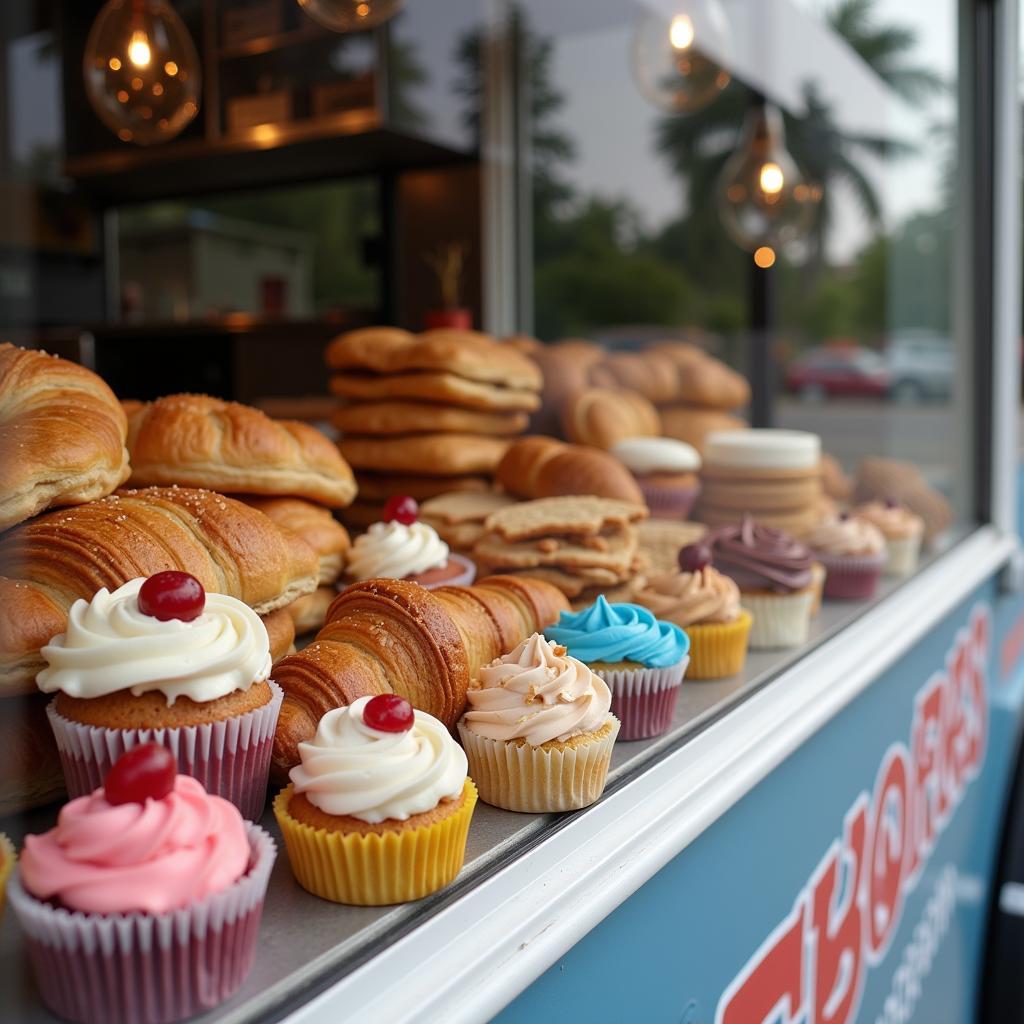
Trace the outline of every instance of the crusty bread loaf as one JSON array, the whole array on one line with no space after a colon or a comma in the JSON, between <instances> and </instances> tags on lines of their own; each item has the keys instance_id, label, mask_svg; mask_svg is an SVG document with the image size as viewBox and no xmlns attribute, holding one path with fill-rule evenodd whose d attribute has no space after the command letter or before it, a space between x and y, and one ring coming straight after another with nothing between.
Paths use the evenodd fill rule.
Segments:
<instances>
[{"instance_id":1,"label":"crusty bread loaf","mask_svg":"<svg viewBox=\"0 0 1024 1024\"><path fill-rule=\"evenodd\" d=\"M298 421L274 420L258 409L205 395L181 394L167 396L134 409L129 420L128 446L131 453L133 486L166 485L212 488L220 491L299 496L333 507L345 507L357 494L353 473L330 440L312 426Z\"/></svg>"},{"instance_id":2,"label":"crusty bread loaf","mask_svg":"<svg viewBox=\"0 0 1024 1024\"><path fill-rule=\"evenodd\" d=\"M659 352L639 352L623 352L610 354L591 369L590 380L594 385L607 388L622 387L637 392L656 405L675 401L679 393L679 374L675 361Z\"/></svg>"},{"instance_id":3,"label":"crusty bread loaf","mask_svg":"<svg viewBox=\"0 0 1024 1024\"><path fill-rule=\"evenodd\" d=\"M67 612L75 599L90 599L102 586L112 590L134 578L174 568L194 574L207 590L236 597L263 614L289 603L317 586L317 556L299 537L281 530L258 510L213 492L180 488L126 490L89 504L52 511L0 536L0 663L0 694L30 691L42 662L38 650L65 627Z\"/></svg>"},{"instance_id":4,"label":"crusty bread loaf","mask_svg":"<svg viewBox=\"0 0 1024 1024\"><path fill-rule=\"evenodd\" d=\"M6 343L0 345L0 532L50 507L77 504L106 496L127 479L129 473L125 413L109 388L98 376L80 365L41 352L25 350Z\"/></svg>"},{"instance_id":5,"label":"crusty bread loaf","mask_svg":"<svg viewBox=\"0 0 1024 1024\"><path fill-rule=\"evenodd\" d=\"M590 387L569 398L564 407L562 417L565 436L570 442L592 446L608 450L620 441L635 437L656 437L661 435L661 424L657 409L650 401L637 392L622 388L609 389Z\"/></svg>"}]
</instances>

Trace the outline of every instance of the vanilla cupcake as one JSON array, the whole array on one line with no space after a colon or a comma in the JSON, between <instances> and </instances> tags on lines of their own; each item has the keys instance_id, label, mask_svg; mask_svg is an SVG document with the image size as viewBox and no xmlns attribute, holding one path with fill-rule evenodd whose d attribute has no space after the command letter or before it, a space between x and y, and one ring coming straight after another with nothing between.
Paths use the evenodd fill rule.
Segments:
<instances>
[{"instance_id":1,"label":"vanilla cupcake","mask_svg":"<svg viewBox=\"0 0 1024 1024\"><path fill-rule=\"evenodd\" d=\"M651 576L636 596L636 602L646 607L659 619L680 626L690 638L690 660L687 672L687 679L718 679L739 673L744 665L752 621L750 613L741 607L740 591L736 583L711 566L712 553L707 544L699 542L682 548L679 554L679 571Z\"/></svg>"},{"instance_id":2,"label":"vanilla cupcake","mask_svg":"<svg viewBox=\"0 0 1024 1024\"><path fill-rule=\"evenodd\" d=\"M468 756L470 771L485 802L510 810L536 813L573 810L595 803L603 791L619 722L610 712L611 694L605 682L580 661L567 655L564 648L535 633L509 653L481 669L478 679L472 681L467 695L468 709L458 724L459 736Z\"/></svg>"},{"instance_id":3,"label":"vanilla cupcake","mask_svg":"<svg viewBox=\"0 0 1024 1024\"><path fill-rule=\"evenodd\" d=\"M271 662L268 631L254 610L230 596L205 592L198 580L186 573L170 571L130 581L111 593L101 588L90 601L77 600L70 609L67 629L40 650L48 666L36 676L39 690L56 695L46 711L55 736L70 797L83 796L98 788L120 754L154 738L175 755L179 771L199 780L208 792L231 800L249 820L261 816L265 800L272 741L284 693L270 679Z\"/></svg>"},{"instance_id":4,"label":"vanilla cupcake","mask_svg":"<svg viewBox=\"0 0 1024 1024\"><path fill-rule=\"evenodd\" d=\"M449 884L461 870L470 821L477 798L476 788L467 775L467 758L442 723L393 693L357 699L351 706L332 710L321 719L314 739L299 744L300 763L290 771L291 784L275 798L274 810L297 882L313 894L337 903L367 906L393 904L418 899Z\"/></svg>"},{"instance_id":5,"label":"vanilla cupcake","mask_svg":"<svg viewBox=\"0 0 1024 1024\"><path fill-rule=\"evenodd\" d=\"M824 593L825 599L868 599L874 595L887 557L886 541L881 532L868 521L843 514L838 517L820 523L804 534L804 539L826 570Z\"/></svg>"},{"instance_id":6,"label":"vanilla cupcake","mask_svg":"<svg viewBox=\"0 0 1024 1024\"><path fill-rule=\"evenodd\" d=\"M347 554L346 575L352 582L376 578L403 579L418 583L428 589L446 586L469 586L475 578L476 566L467 558L452 552L433 527L418 519L418 504L409 496L399 496L389 500L384 509L384 521L372 524L366 532L357 538Z\"/></svg>"},{"instance_id":7,"label":"vanilla cupcake","mask_svg":"<svg viewBox=\"0 0 1024 1024\"><path fill-rule=\"evenodd\" d=\"M925 528L924 520L906 506L890 499L884 502L874 501L853 509L853 517L870 523L880 531L885 538L887 549L887 559L884 569L884 574L896 577L905 577L912 574L917 566Z\"/></svg>"},{"instance_id":8,"label":"vanilla cupcake","mask_svg":"<svg viewBox=\"0 0 1024 1024\"><path fill-rule=\"evenodd\" d=\"M700 486L697 474L701 467L701 459L697 450L685 442L665 437L637 437L620 441L610 450L633 474L639 484L652 517L682 520L687 518L700 492Z\"/></svg>"}]
</instances>

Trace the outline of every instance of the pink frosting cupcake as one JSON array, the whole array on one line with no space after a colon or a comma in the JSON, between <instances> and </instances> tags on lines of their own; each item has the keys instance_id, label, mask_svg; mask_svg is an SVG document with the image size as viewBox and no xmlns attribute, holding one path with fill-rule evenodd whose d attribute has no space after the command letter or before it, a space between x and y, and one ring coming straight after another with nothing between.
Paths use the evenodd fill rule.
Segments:
<instances>
[{"instance_id":1,"label":"pink frosting cupcake","mask_svg":"<svg viewBox=\"0 0 1024 1024\"><path fill-rule=\"evenodd\" d=\"M10 905L19 920L42 1001L58 1016L88 1024L163 1024L184 1019L218 1006L238 989L252 965L265 893L276 851L270 836L258 826L245 822L232 803L207 793L196 779L176 773L175 757L157 743L147 743L123 755L107 775L104 787L65 805L51 831L27 837L16 875L8 889Z\"/></svg>"},{"instance_id":2,"label":"pink frosting cupcake","mask_svg":"<svg viewBox=\"0 0 1024 1024\"><path fill-rule=\"evenodd\" d=\"M874 595L887 559L886 540L877 528L865 520L844 515L821 522L805 534L803 539L826 569L824 597L828 599L868 599Z\"/></svg>"},{"instance_id":3,"label":"pink frosting cupcake","mask_svg":"<svg viewBox=\"0 0 1024 1024\"><path fill-rule=\"evenodd\" d=\"M887 547L887 560L884 571L887 576L904 577L911 575L917 566L925 528L924 520L904 505L891 499L884 502L874 501L853 509L853 516L872 524L883 534Z\"/></svg>"}]
</instances>

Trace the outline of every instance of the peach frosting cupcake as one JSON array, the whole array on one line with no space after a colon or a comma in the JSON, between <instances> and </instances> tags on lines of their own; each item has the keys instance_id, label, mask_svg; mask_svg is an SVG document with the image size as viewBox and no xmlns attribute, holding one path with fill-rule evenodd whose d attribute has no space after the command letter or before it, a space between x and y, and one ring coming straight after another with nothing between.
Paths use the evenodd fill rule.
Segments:
<instances>
[{"instance_id":1,"label":"peach frosting cupcake","mask_svg":"<svg viewBox=\"0 0 1024 1024\"><path fill-rule=\"evenodd\" d=\"M838 517L818 523L802 537L826 569L824 595L825 599L868 599L874 595L887 557L886 541L881 532L867 520L855 518L844 513Z\"/></svg>"},{"instance_id":2,"label":"peach frosting cupcake","mask_svg":"<svg viewBox=\"0 0 1024 1024\"><path fill-rule=\"evenodd\" d=\"M567 655L564 648L535 633L509 653L481 669L478 679L472 681L467 695L468 709L458 724L459 735L469 760L470 771L485 802L510 810L536 813L578 809L597 801L603 790L619 722L610 712L611 694L603 679L580 661Z\"/></svg>"},{"instance_id":3,"label":"peach frosting cupcake","mask_svg":"<svg viewBox=\"0 0 1024 1024\"><path fill-rule=\"evenodd\" d=\"M854 518L868 522L877 528L885 538L887 549L887 559L884 569L884 574L896 577L905 577L911 575L917 566L925 528L924 520L904 505L892 500L870 502L855 508L852 514Z\"/></svg>"}]
</instances>

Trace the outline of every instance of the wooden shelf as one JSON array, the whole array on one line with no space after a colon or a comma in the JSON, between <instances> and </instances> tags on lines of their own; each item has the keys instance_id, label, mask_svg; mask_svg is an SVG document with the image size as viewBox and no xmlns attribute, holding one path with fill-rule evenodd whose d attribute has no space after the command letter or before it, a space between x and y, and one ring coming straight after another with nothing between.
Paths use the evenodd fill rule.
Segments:
<instances>
[{"instance_id":1,"label":"wooden shelf","mask_svg":"<svg viewBox=\"0 0 1024 1024\"><path fill-rule=\"evenodd\" d=\"M215 53L220 60L236 60L265 54L314 41L327 40L331 34L310 21L308 25L261 37L257 37L237 44L221 46Z\"/></svg>"}]
</instances>

